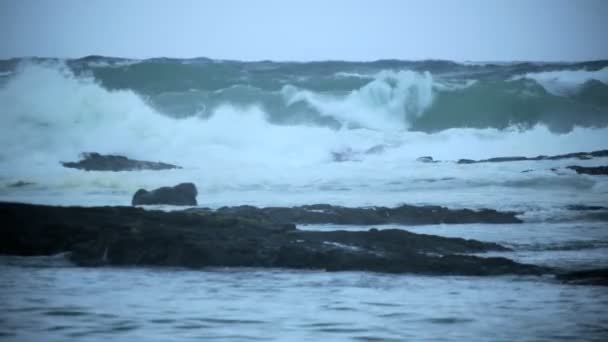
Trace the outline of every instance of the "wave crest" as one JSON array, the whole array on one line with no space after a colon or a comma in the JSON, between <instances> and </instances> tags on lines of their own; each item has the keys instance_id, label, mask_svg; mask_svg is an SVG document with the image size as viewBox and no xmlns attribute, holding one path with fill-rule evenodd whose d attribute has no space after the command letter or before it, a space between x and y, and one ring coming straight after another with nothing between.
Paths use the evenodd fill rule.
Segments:
<instances>
[{"instance_id":1,"label":"wave crest","mask_svg":"<svg viewBox=\"0 0 608 342\"><path fill-rule=\"evenodd\" d=\"M411 71L383 71L374 76L373 80L361 88L342 95L318 93L288 85L283 87L282 92L285 102L289 106L299 102L303 102L323 116L334 118L346 127L354 128L362 127L386 131L408 129L410 121L421 116L433 103L433 78L429 72L420 73Z\"/></svg>"}]
</instances>

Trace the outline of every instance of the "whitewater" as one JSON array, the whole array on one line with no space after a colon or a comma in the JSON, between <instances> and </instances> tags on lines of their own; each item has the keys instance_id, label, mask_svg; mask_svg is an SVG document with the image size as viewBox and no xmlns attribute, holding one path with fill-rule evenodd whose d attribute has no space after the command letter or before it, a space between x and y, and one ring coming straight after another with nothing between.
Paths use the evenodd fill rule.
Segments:
<instances>
[{"instance_id":1,"label":"whitewater","mask_svg":"<svg viewBox=\"0 0 608 342\"><path fill-rule=\"evenodd\" d=\"M572 270L608 266L608 177L578 174L566 166L605 166L608 158L546 160L493 163L459 164L458 159L483 159L495 157L552 155L608 149L608 60L573 63L410 61L386 60L371 62L248 62L207 59L131 59L93 56L77 59L24 58L0 61L0 201L79 206L130 205L134 191L191 182L197 185L199 207L241 206L290 206L320 203L348 206L444 205L453 208L487 208L517 212L522 225L389 226L427 234L469 238L503 244L515 250L499 255L519 261ZM0 317L0 339L61 341L68 337L83 340L181 340L190 338L229 340L439 340L527 340L550 341L558 339L605 340L608 312L605 288L566 286L541 277L447 277L246 269L77 269L61 256L30 258L0 256L0 301L7 305ZM84 151L180 165L182 169L130 172L84 171L62 167L61 162L78 160ZM297 228L313 230L366 230L371 227L312 225ZM597 206L601 210L573 210L573 206ZM149 209L175 210L170 206L145 206ZM425 163L418 158L430 155L437 162Z\"/></svg>"},{"instance_id":2,"label":"whitewater","mask_svg":"<svg viewBox=\"0 0 608 342\"><path fill-rule=\"evenodd\" d=\"M582 176L568 170L556 172L550 170L573 164L571 160L462 165L453 162L461 158L481 159L490 157L550 155L604 149L608 144L606 121L608 117L608 65L585 65L490 64L470 65L448 62L300 63L248 63L202 59L138 61L93 57L77 60L5 60L0 99L3 108L0 162L1 199L38 203L94 205L126 205L135 190L193 181L200 190L200 205L212 207L241 204L268 205L293 205L323 202L350 206L412 204L440 204L459 207L484 207L527 211L558 210L569 204L606 204L607 181L598 177ZM168 162L183 166L183 170L128 172L84 172L63 168L59 162L77 160L82 152L123 155L136 159ZM420 156L431 156L440 163L426 164L415 161ZM584 166L601 165L602 159L574 162ZM18 181L33 183L25 187L10 187ZM495 116L508 111L508 118Z\"/></svg>"}]
</instances>

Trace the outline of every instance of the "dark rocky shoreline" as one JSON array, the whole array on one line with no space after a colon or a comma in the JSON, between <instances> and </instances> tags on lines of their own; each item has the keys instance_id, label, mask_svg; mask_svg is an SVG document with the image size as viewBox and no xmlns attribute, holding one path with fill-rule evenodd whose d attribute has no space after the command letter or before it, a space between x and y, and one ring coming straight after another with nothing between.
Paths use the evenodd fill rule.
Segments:
<instances>
[{"instance_id":1,"label":"dark rocky shoreline","mask_svg":"<svg viewBox=\"0 0 608 342\"><path fill-rule=\"evenodd\" d=\"M0 216L3 222L0 254L29 256L54 254L69 251L71 261L80 266L125 265L204 267L218 266L263 267L277 267L303 269L324 269L330 271L352 270L397 273L413 273L443 275L543 274L553 270L538 266L522 264L501 257L485 258L464 254L508 250L506 247L493 243L412 233L394 229L352 232L342 231L300 231L291 223L234 215L220 209L216 212L194 211L162 212L130 207L61 207L8 203L0 203Z\"/></svg>"}]
</instances>

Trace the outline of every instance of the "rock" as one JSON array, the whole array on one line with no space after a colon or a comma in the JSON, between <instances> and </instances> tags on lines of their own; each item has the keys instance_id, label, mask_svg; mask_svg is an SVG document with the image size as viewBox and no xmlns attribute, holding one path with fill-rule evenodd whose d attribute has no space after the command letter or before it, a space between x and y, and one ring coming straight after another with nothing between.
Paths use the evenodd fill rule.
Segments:
<instances>
[{"instance_id":1,"label":"rock","mask_svg":"<svg viewBox=\"0 0 608 342\"><path fill-rule=\"evenodd\" d=\"M416 161L426 163L433 163L438 162L433 160L433 157L429 156L423 156L418 158L417 157Z\"/></svg>"},{"instance_id":2,"label":"rock","mask_svg":"<svg viewBox=\"0 0 608 342\"><path fill-rule=\"evenodd\" d=\"M559 155L549 156L542 155L534 157L512 156L514 157L498 157L486 159L479 160L465 159L460 159L456 162L459 164L471 164L476 163L499 162L529 161L550 160L573 159L585 160L589 160L595 157L608 157L608 150L598 150L600 151L586 152L579 152Z\"/></svg>"},{"instance_id":3,"label":"rock","mask_svg":"<svg viewBox=\"0 0 608 342\"><path fill-rule=\"evenodd\" d=\"M152 205L156 204L177 205L192 206L197 205L196 197L197 195L197 191L196 186L192 183L182 183L172 187L162 187L151 191L147 191L144 189L139 189L134 195L132 199L132 205Z\"/></svg>"},{"instance_id":4,"label":"rock","mask_svg":"<svg viewBox=\"0 0 608 342\"><path fill-rule=\"evenodd\" d=\"M565 168L573 170L577 173L579 174L598 175L608 175L608 166L588 167L578 166L574 165L572 166L568 166Z\"/></svg>"},{"instance_id":5,"label":"rock","mask_svg":"<svg viewBox=\"0 0 608 342\"><path fill-rule=\"evenodd\" d=\"M498 157L481 160L478 162L506 162L521 161L525 161L530 159L525 157L520 156L516 156L514 157Z\"/></svg>"},{"instance_id":6,"label":"rock","mask_svg":"<svg viewBox=\"0 0 608 342\"><path fill-rule=\"evenodd\" d=\"M115 155L102 155L98 153L92 152L90 153L83 153L81 156L81 160L77 162L61 162L62 165L67 168L74 168L89 171L127 171L150 170L157 170L178 169L182 167L174 165L160 162L156 162L133 160L123 156Z\"/></svg>"},{"instance_id":7,"label":"rock","mask_svg":"<svg viewBox=\"0 0 608 342\"><path fill-rule=\"evenodd\" d=\"M585 270L566 273L558 274L556 278L564 283L574 285L595 285L608 286L608 268L600 269Z\"/></svg>"},{"instance_id":8,"label":"rock","mask_svg":"<svg viewBox=\"0 0 608 342\"><path fill-rule=\"evenodd\" d=\"M601 157L603 153L602 151L597 151L593 152L582 152L572 153L560 155L553 156L549 156L543 159L552 160L571 159L575 159L586 160L591 159L595 156Z\"/></svg>"},{"instance_id":9,"label":"rock","mask_svg":"<svg viewBox=\"0 0 608 342\"><path fill-rule=\"evenodd\" d=\"M344 271L348 270L401 273L472 275L523 274L540 274L552 271L547 268L518 263L504 258L486 258L461 254L494 251L508 251L506 247L493 243L412 233L395 229L368 231L301 231L290 225L211 212L175 211L170 212L150 211L132 207L60 207L7 203L0 203L0 219L3 223L0 229L0 255L48 255L69 251L71 260L79 266L100 266L104 265L206 267L283 267L305 269L323 269L329 271Z\"/></svg>"},{"instance_id":10,"label":"rock","mask_svg":"<svg viewBox=\"0 0 608 342\"><path fill-rule=\"evenodd\" d=\"M336 206L325 204L316 204L297 207L276 207L258 208L250 206L224 207L218 209L217 213L258 220L264 220L277 223L322 224L341 224L358 225L395 224L415 225L432 224L473 223L521 223L522 221L516 217L517 213L511 212L501 212L489 209L474 210L466 209L450 209L438 206L418 206L404 205L393 208L382 207L354 208Z\"/></svg>"},{"instance_id":11,"label":"rock","mask_svg":"<svg viewBox=\"0 0 608 342\"><path fill-rule=\"evenodd\" d=\"M583 221L587 222L589 221L593 221L608 222L608 207L593 205L588 205L577 204L573 205L567 205L565 208L572 211L576 211L575 216L571 217L571 220Z\"/></svg>"},{"instance_id":12,"label":"rock","mask_svg":"<svg viewBox=\"0 0 608 342\"><path fill-rule=\"evenodd\" d=\"M604 210L608 209L607 207L600 206L596 206L582 205L577 204L575 205L569 205L565 207L569 210L578 211L593 211Z\"/></svg>"},{"instance_id":13,"label":"rock","mask_svg":"<svg viewBox=\"0 0 608 342\"><path fill-rule=\"evenodd\" d=\"M349 147L342 149L343 150L332 151L331 154L332 161L336 162L357 161L361 161L365 156L370 155L376 155L385 152L388 146L379 144L381 145L375 145L367 149L363 150L356 150Z\"/></svg>"},{"instance_id":14,"label":"rock","mask_svg":"<svg viewBox=\"0 0 608 342\"><path fill-rule=\"evenodd\" d=\"M608 149L604 150L600 150L591 152L588 154L594 157L608 157Z\"/></svg>"},{"instance_id":15,"label":"rock","mask_svg":"<svg viewBox=\"0 0 608 342\"><path fill-rule=\"evenodd\" d=\"M387 148L387 146L385 145L376 145L367 149L364 153L367 154L380 154L384 152Z\"/></svg>"},{"instance_id":16,"label":"rock","mask_svg":"<svg viewBox=\"0 0 608 342\"><path fill-rule=\"evenodd\" d=\"M32 182L22 181L21 180L14 183L9 184L7 187L14 188L19 188L28 186L36 184Z\"/></svg>"}]
</instances>

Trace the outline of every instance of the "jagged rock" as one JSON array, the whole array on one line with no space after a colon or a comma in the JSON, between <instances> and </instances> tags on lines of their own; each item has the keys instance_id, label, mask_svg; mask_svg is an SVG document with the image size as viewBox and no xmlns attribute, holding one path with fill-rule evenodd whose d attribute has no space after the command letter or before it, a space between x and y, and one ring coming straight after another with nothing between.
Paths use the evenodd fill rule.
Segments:
<instances>
[{"instance_id":1,"label":"jagged rock","mask_svg":"<svg viewBox=\"0 0 608 342\"><path fill-rule=\"evenodd\" d=\"M395 229L352 232L344 231L299 231L291 224L278 224L263 220L247 219L215 212L200 212L187 211L173 212L151 211L130 207L60 207L7 203L0 203L0 219L3 223L0 229L0 255L49 255L70 250L71 260L81 266L126 265L203 267L282 267L336 271L350 270L402 273L477 275L518 274L538 274L550 272L548 268L518 263L505 258L486 258L461 254L509 250L503 246L493 243L412 233Z\"/></svg>"},{"instance_id":2,"label":"jagged rock","mask_svg":"<svg viewBox=\"0 0 608 342\"><path fill-rule=\"evenodd\" d=\"M577 173L579 174L598 175L608 175L608 166L587 167L579 166L573 165L575 166L567 166L566 168L573 170Z\"/></svg>"},{"instance_id":3,"label":"jagged rock","mask_svg":"<svg viewBox=\"0 0 608 342\"><path fill-rule=\"evenodd\" d=\"M177 205L197 205L196 197L197 195L197 191L196 186L192 183L182 183L172 187L163 187L150 191L143 189L139 189L134 195L132 199L132 205L152 205L156 204Z\"/></svg>"},{"instance_id":4,"label":"jagged rock","mask_svg":"<svg viewBox=\"0 0 608 342\"><path fill-rule=\"evenodd\" d=\"M603 269L597 269L578 271L560 274L555 278L567 284L578 285L595 285L608 286L608 268Z\"/></svg>"},{"instance_id":5,"label":"jagged rock","mask_svg":"<svg viewBox=\"0 0 608 342\"><path fill-rule=\"evenodd\" d=\"M133 160L123 156L117 155L102 155L98 153L92 152L90 153L83 153L81 156L81 160L77 162L61 162L62 165L67 168L74 168L89 171L127 171L150 170L157 170L178 169L182 167L174 165L160 162L156 162Z\"/></svg>"}]
</instances>

